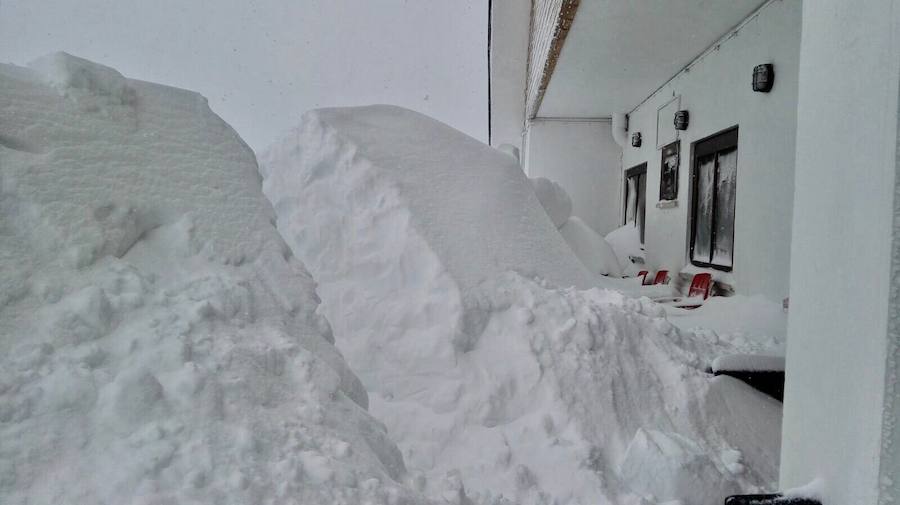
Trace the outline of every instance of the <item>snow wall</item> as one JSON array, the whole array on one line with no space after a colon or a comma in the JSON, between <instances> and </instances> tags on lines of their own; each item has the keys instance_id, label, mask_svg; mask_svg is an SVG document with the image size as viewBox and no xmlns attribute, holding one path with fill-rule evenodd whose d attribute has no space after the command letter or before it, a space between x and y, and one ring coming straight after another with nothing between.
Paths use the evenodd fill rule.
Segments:
<instances>
[{"instance_id":1,"label":"snow wall","mask_svg":"<svg viewBox=\"0 0 900 505\"><path fill-rule=\"evenodd\" d=\"M642 503L680 499L687 504L718 503L730 492L772 489L776 484L781 405L730 378L712 379L703 371L716 356L740 351L711 332L694 334L669 324L660 305L589 285L620 286L626 281L595 277L584 270L537 201L529 183L511 158L422 115L390 106L316 110L305 115L302 124L262 156L263 189L276 208L278 229L317 279L325 313L333 323L338 344L369 390L372 414L386 423L420 489L453 503L602 503ZM440 483L449 476L459 480L457 488Z\"/></svg>"},{"instance_id":2,"label":"snow wall","mask_svg":"<svg viewBox=\"0 0 900 505\"><path fill-rule=\"evenodd\" d=\"M349 335L343 346L350 356L366 357L352 365L356 371L384 388L416 388L402 385L409 375L428 374L470 346L469 339L480 332L486 321L479 317L474 287L511 269L547 280L554 285L588 287L602 281L585 269L562 238L537 199L531 185L512 158L422 114L391 106L315 110L306 114L301 125L261 156L264 190L278 211L278 228L294 250L310 266L321 287L327 313L348 318L336 324L340 333ZM403 341L406 349L420 349L416 356L375 352L384 345L377 337L382 328L390 328L398 345ZM396 370L398 375L374 380L375 371ZM418 336L423 332L444 335L428 344ZM364 333L348 337L360 328Z\"/></svg>"},{"instance_id":3,"label":"snow wall","mask_svg":"<svg viewBox=\"0 0 900 505\"><path fill-rule=\"evenodd\" d=\"M28 68L0 64L0 402L0 502L9 504L164 503L414 503L423 498L396 482L406 476L402 456L381 425L366 412L367 394L334 347L328 322L316 312L318 301L313 280L276 233L272 208L262 195L254 154L225 122L211 112L205 99L195 93L124 78L115 70L61 53L40 60Z\"/></svg>"}]
</instances>

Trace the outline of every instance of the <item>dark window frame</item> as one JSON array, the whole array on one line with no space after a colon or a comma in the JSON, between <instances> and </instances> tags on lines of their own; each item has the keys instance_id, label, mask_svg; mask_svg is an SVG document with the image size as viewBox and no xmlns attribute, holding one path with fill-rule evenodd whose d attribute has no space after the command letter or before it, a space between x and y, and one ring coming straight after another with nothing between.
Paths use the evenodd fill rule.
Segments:
<instances>
[{"instance_id":1,"label":"dark window frame","mask_svg":"<svg viewBox=\"0 0 900 505\"><path fill-rule=\"evenodd\" d=\"M635 223L639 230L640 243L645 244L646 212L646 196L647 161L627 169L624 173L624 180L623 219L623 225L628 223L628 190L629 186L628 182L631 177L643 176L644 182L644 207L643 212L636 208ZM635 201L636 207L639 205L640 199L638 196ZM640 179L638 179L637 185L639 189ZM644 217L641 219L637 216Z\"/></svg>"},{"instance_id":2,"label":"dark window frame","mask_svg":"<svg viewBox=\"0 0 900 505\"><path fill-rule=\"evenodd\" d=\"M732 226L731 266L725 266L712 263L712 258L715 251L717 225L716 221L718 193L717 189L713 189L713 201L710 211L711 228L710 233L710 262L705 262L693 259L697 232L696 228L698 207L699 161L705 157L733 149L738 150L738 126L736 125L699 140L692 144L691 171L691 208L690 237L688 255L689 262L696 266L729 272L733 270L734 260L734 222ZM717 161L714 170L713 188L718 188L719 178L719 166ZM736 222L736 207L732 217ZM737 189L735 186L735 202Z\"/></svg>"}]
</instances>

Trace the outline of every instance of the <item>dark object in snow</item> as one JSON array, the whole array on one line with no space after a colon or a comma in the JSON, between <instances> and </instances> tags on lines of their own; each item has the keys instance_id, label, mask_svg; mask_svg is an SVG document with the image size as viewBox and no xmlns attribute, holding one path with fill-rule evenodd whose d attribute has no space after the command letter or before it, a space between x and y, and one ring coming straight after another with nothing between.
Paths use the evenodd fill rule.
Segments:
<instances>
[{"instance_id":1,"label":"dark object in snow","mask_svg":"<svg viewBox=\"0 0 900 505\"><path fill-rule=\"evenodd\" d=\"M680 110L675 113L674 120L674 126L676 130L687 130L689 123L689 112L686 110Z\"/></svg>"},{"instance_id":2,"label":"dark object in snow","mask_svg":"<svg viewBox=\"0 0 900 505\"><path fill-rule=\"evenodd\" d=\"M783 402L784 388L784 372L768 371L720 371L714 373L716 376L725 375L738 379L759 391L770 396L778 401Z\"/></svg>"},{"instance_id":3,"label":"dark object in snow","mask_svg":"<svg viewBox=\"0 0 900 505\"><path fill-rule=\"evenodd\" d=\"M752 495L735 495L727 497L724 502L724 505L821 505L821 502L815 499L806 497L786 497L780 494L754 494Z\"/></svg>"},{"instance_id":4,"label":"dark object in snow","mask_svg":"<svg viewBox=\"0 0 900 505\"><path fill-rule=\"evenodd\" d=\"M710 371L716 376L725 375L735 378L766 394L779 401L783 401L784 387L784 358L775 356L747 355L730 355L717 358L713 363Z\"/></svg>"},{"instance_id":5,"label":"dark object in snow","mask_svg":"<svg viewBox=\"0 0 900 505\"><path fill-rule=\"evenodd\" d=\"M763 92L765 93L770 92L774 84L774 68L772 64L761 64L754 67L753 75L752 88L754 92Z\"/></svg>"}]
</instances>

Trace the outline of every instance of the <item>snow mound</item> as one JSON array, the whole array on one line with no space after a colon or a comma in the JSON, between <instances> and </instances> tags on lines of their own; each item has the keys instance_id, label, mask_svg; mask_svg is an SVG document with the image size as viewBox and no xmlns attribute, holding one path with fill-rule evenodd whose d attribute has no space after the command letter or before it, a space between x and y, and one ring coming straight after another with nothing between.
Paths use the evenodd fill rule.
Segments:
<instances>
[{"instance_id":1,"label":"snow mound","mask_svg":"<svg viewBox=\"0 0 900 505\"><path fill-rule=\"evenodd\" d=\"M546 178L539 177L529 179L534 189L536 196L553 223L558 228L563 227L572 214L572 201L565 189L557 183Z\"/></svg>"},{"instance_id":2,"label":"snow mound","mask_svg":"<svg viewBox=\"0 0 900 505\"><path fill-rule=\"evenodd\" d=\"M412 471L423 472L427 481L458 470L471 499L478 503L498 503L501 496L522 504L553 503L638 503L642 499L659 502L677 498L687 503L709 503L710 495L723 500L727 493L775 488L780 435L780 404L739 383L722 385L703 372L713 358L731 347L679 330L664 319L664 308L645 299L632 299L610 290L557 289L511 272L481 286L478 305L487 324L466 350L427 376L407 377L417 388L410 393L394 387L371 395L373 413L385 421ZM681 441L677 452L639 450L641 434L652 430ZM427 348L440 335L421 333L420 343ZM417 350L391 347L390 352L413 358ZM669 480L651 485L655 476ZM738 389L723 394L722 387Z\"/></svg>"},{"instance_id":3,"label":"snow mound","mask_svg":"<svg viewBox=\"0 0 900 505\"><path fill-rule=\"evenodd\" d=\"M279 232L319 281L324 311L342 337L341 348L370 391L416 391L408 377L426 376L452 362L484 324L471 293L480 283L512 269L531 276L538 275L557 285L591 286L603 281L583 266L559 234L538 201L526 177L511 158L443 124L415 112L389 105L312 111L305 114L301 125L262 155L260 170L265 179L263 189L276 208ZM416 351L413 356L390 351L394 346ZM421 334L441 335L425 342Z\"/></svg>"},{"instance_id":4,"label":"snow mound","mask_svg":"<svg viewBox=\"0 0 900 505\"><path fill-rule=\"evenodd\" d=\"M622 277L622 269L614 251L606 240L592 229L577 216L573 216L568 218L561 228L560 232L575 254L590 271L598 274Z\"/></svg>"},{"instance_id":5,"label":"snow mound","mask_svg":"<svg viewBox=\"0 0 900 505\"><path fill-rule=\"evenodd\" d=\"M737 488L732 481L724 480L714 461L696 442L674 433L667 433L639 428L634 438L627 449L620 473L633 489L647 496L652 496L661 501L679 500L685 503L716 503L737 492Z\"/></svg>"},{"instance_id":6,"label":"snow mound","mask_svg":"<svg viewBox=\"0 0 900 505\"><path fill-rule=\"evenodd\" d=\"M644 251L641 243L639 230L632 220L621 227L616 229L606 235L605 239L613 249L618 259L619 263L628 274L630 270L637 270L631 260L631 257L640 258L644 258Z\"/></svg>"},{"instance_id":7,"label":"snow mound","mask_svg":"<svg viewBox=\"0 0 900 505\"><path fill-rule=\"evenodd\" d=\"M317 311L316 286L302 264L293 258L273 227L274 213L262 194L253 153L227 124L209 110L204 98L192 92L126 79L111 69L62 53L38 61L33 69L0 64L0 220L0 502L38 504L115 503L409 503L422 501L415 492L397 483L406 477L402 456L381 425L366 412L367 394L335 348L329 324Z\"/></svg>"},{"instance_id":8,"label":"snow mound","mask_svg":"<svg viewBox=\"0 0 900 505\"><path fill-rule=\"evenodd\" d=\"M429 495L457 503L644 503L665 499L636 468L642 460L649 471L679 479L673 488L682 493L685 482L714 483L715 487L691 490L685 501L731 489L751 491L774 487L779 446L780 404L738 383L741 401L731 403L720 382L703 372L717 355L733 353L735 348L708 335L681 331L667 321L664 307L608 289L567 287L589 278L540 206L527 180L507 157L429 119L402 109L379 106L307 113L301 126L263 155L264 190L275 205L280 232L318 280L323 310L334 324L338 344L369 390L371 412L387 425L416 481ZM628 450L636 436L653 431L682 441L679 455ZM596 284L619 286L616 279L595 278Z\"/></svg>"}]
</instances>

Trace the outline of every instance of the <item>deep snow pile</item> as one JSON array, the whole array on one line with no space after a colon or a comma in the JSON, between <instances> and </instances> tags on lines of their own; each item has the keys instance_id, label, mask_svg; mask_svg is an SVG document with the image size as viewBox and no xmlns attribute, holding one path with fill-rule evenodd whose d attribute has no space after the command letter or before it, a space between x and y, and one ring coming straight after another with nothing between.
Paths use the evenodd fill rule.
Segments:
<instances>
[{"instance_id":1,"label":"deep snow pile","mask_svg":"<svg viewBox=\"0 0 900 505\"><path fill-rule=\"evenodd\" d=\"M622 269L614 251L607 241L592 229L577 216L572 215L572 201L565 189L555 182L543 177L529 178L538 200L574 254L589 271L596 274L617 277L622 277Z\"/></svg>"},{"instance_id":2,"label":"deep snow pile","mask_svg":"<svg viewBox=\"0 0 900 505\"><path fill-rule=\"evenodd\" d=\"M576 255L589 270L598 274L619 277L623 276L623 270L614 250L606 240L577 216L570 216L559 230L560 233Z\"/></svg>"},{"instance_id":3,"label":"deep snow pile","mask_svg":"<svg viewBox=\"0 0 900 505\"><path fill-rule=\"evenodd\" d=\"M566 288L586 278L512 160L433 120L390 106L315 111L263 157L264 190L275 205L279 229L319 282L324 311L333 322L340 347L369 390L372 413L387 424L417 482L432 495L448 498L441 481L448 475L458 477L469 497L479 503L502 502L501 497L523 503L639 503L683 499L686 504L719 502L729 492L774 486L779 440L780 405L729 378L712 379L703 372L715 357L735 350L712 333L683 332L667 321L662 306L607 290ZM618 287L626 282L596 278L595 283ZM448 497L463 502L460 493Z\"/></svg>"},{"instance_id":4,"label":"deep snow pile","mask_svg":"<svg viewBox=\"0 0 900 505\"><path fill-rule=\"evenodd\" d=\"M559 184L544 177L539 177L535 178L528 178L540 203L547 213L556 228L561 228L572 215L572 208L573 206L571 198L565 190Z\"/></svg>"},{"instance_id":5,"label":"deep snow pile","mask_svg":"<svg viewBox=\"0 0 900 505\"><path fill-rule=\"evenodd\" d=\"M640 233L638 228L633 221L629 222L606 235L605 240L611 246L617 257L619 265L621 265L625 275L634 275L641 269L631 261L631 257L640 258L644 258L645 254L640 238Z\"/></svg>"},{"instance_id":6,"label":"deep snow pile","mask_svg":"<svg viewBox=\"0 0 900 505\"><path fill-rule=\"evenodd\" d=\"M31 69L0 64L0 504L173 503L397 503L419 501L416 493L394 481L405 478L403 459L381 425L366 412L367 395L332 344L329 322L316 313L318 302L313 281L301 263L292 257L272 225L273 211L261 193L254 155L228 125L210 111L204 98L192 92L126 79L114 70L60 53L36 62Z\"/></svg>"}]
</instances>

